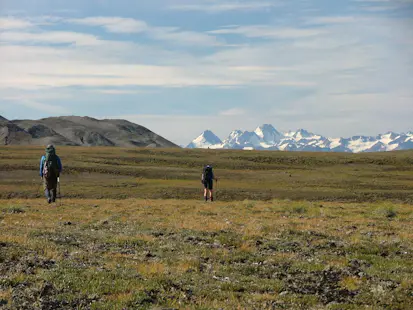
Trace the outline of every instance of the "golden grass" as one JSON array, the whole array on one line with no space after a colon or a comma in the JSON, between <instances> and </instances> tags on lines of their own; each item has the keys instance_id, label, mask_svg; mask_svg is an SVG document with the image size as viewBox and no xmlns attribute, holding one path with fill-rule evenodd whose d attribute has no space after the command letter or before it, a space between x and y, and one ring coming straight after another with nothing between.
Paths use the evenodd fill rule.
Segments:
<instances>
[{"instance_id":1,"label":"golden grass","mask_svg":"<svg viewBox=\"0 0 413 310\"><path fill-rule=\"evenodd\" d=\"M353 277L346 277L340 281L340 285L341 287L350 291L355 291L359 289L363 282L364 281L359 278Z\"/></svg>"},{"instance_id":2,"label":"golden grass","mask_svg":"<svg viewBox=\"0 0 413 310\"><path fill-rule=\"evenodd\" d=\"M151 277L155 275L160 275L164 273L168 268L165 264L157 262L147 262L143 263L138 263L135 267L138 272L139 273L145 276L147 276Z\"/></svg>"}]
</instances>

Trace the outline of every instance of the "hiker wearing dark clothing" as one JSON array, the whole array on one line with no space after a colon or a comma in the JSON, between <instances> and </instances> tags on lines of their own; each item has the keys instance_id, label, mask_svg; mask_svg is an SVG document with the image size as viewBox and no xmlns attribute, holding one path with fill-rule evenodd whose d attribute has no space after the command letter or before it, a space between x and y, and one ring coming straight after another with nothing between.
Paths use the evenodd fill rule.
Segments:
<instances>
[{"instance_id":1,"label":"hiker wearing dark clothing","mask_svg":"<svg viewBox=\"0 0 413 310\"><path fill-rule=\"evenodd\" d=\"M214 175L213 171L212 166L208 165L204 167L202 175L201 181L204 186L204 196L206 203L208 200L208 193L209 191L209 196L212 203L213 199L213 180L217 181L217 180Z\"/></svg>"},{"instance_id":2,"label":"hiker wearing dark clothing","mask_svg":"<svg viewBox=\"0 0 413 310\"><path fill-rule=\"evenodd\" d=\"M44 189L47 200L49 204L56 201L57 193L58 179L62 170L62 166L60 158L56 155L56 151L53 145L48 145L46 149L46 154L41 157L40 164L40 175L43 181Z\"/></svg>"}]
</instances>

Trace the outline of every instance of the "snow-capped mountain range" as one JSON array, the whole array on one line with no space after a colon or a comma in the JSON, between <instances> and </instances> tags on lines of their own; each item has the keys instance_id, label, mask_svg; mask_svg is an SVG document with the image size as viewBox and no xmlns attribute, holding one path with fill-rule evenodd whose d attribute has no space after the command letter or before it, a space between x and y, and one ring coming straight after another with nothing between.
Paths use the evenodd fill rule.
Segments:
<instances>
[{"instance_id":1,"label":"snow-capped mountain range","mask_svg":"<svg viewBox=\"0 0 413 310\"><path fill-rule=\"evenodd\" d=\"M354 136L350 138L329 138L300 129L296 131L291 131L283 133L278 131L270 124L265 124L260 126L254 131L247 131L235 130L231 132L227 138L223 141L210 130L204 132L190 143L187 148L233 149L254 150L308 151L331 152L347 152L351 153L372 152L376 152L413 149L413 132L403 133L398 133L390 132L376 136Z\"/></svg>"}]
</instances>

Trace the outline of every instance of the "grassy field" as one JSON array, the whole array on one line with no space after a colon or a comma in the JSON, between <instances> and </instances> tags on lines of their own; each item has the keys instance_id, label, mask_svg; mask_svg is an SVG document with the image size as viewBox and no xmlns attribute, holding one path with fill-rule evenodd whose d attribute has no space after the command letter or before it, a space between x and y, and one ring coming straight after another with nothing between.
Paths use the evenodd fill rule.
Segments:
<instances>
[{"instance_id":1,"label":"grassy field","mask_svg":"<svg viewBox=\"0 0 413 310\"><path fill-rule=\"evenodd\" d=\"M9 147L0 149L0 309L413 309L413 189L412 152L355 155L347 154L332 154L190 150L169 150L90 148L58 148L66 172L62 176L62 204L47 205L41 195L37 166L43 149ZM205 162L214 164L219 179L218 202L206 203L201 201L200 172Z\"/></svg>"},{"instance_id":2,"label":"grassy field","mask_svg":"<svg viewBox=\"0 0 413 310\"><path fill-rule=\"evenodd\" d=\"M203 165L210 162L215 168L215 172L218 178L218 198L222 201L265 200L280 199L319 201L345 201L352 202L386 200L408 203L413 202L413 152L399 152L357 155L353 154L292 153L280 152L194 150L180 149L172 150L60 147L57 152L62 158L64 170L61 180L62 195L66 198L117 199L137 198L154 199L199 199L202 191L200 180ZM38 147L1 147L0 152L0 199L21 198L37 198L41 196L38 168L43 149Z\"/></svg>"}]
</instances>

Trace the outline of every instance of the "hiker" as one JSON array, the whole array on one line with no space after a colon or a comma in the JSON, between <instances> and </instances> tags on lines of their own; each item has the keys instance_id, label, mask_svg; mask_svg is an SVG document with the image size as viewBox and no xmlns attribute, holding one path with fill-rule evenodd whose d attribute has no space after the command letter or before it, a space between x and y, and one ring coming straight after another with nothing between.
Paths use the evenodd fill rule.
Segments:
<instances>
[{"instance_id":1,"label":"hiker","mask_svg":"<svg viewBox=\"0 0 413 310\"><path fill-rule=\"evenodd\" d=\"M209 201L208 200L208 193L209 191L209 196L212 203L213 199L213 180L218 181L214 176L213 170L211 165L208 165L204 167L202 175L201 181L204 186L204 194L205 202Z\"/></svg>"},{"instance_id":2,"label":"hiker","mask_svg":"<svg viewBox=\"0 0 413 310\"><path fill-rule=\"evenodd\" d=\"M56 151L54 145L48 145L46 149L46 154L42 156L40 163L40 175L43 181L44 189L47 200L49 204L56 201L57 193L58 179L62 170L62 166L60 158L56 155Z\"/></svg>"}]
</instances>

